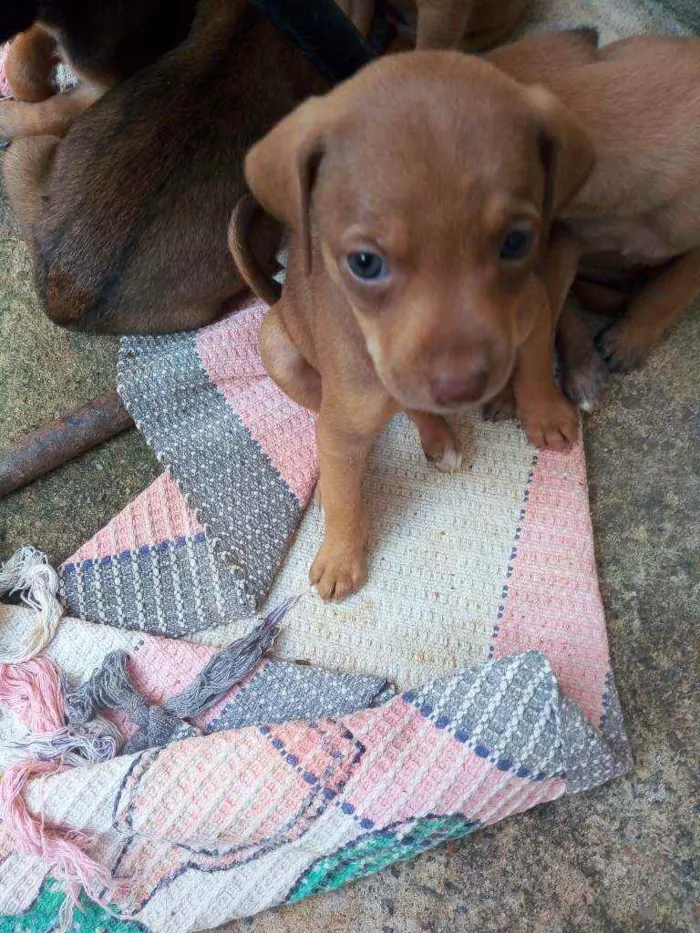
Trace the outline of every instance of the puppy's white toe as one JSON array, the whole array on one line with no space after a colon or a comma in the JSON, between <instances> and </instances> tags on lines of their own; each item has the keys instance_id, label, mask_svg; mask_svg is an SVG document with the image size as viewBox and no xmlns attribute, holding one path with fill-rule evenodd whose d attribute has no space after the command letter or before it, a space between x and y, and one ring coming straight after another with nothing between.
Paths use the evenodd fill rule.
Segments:
<instances>
[{"instance_id":1,"label":"puppy's white toe","mask_svg":"<svg viewBox=\"0 0 700 933\"><path fill-rule=\"evenodd\" d=\"M433 462L436 468L442 472L455 472L461 468L463 460L463 453L450 444L446 446L444 451L441 457Z\"/></svg>"}]
</instances>

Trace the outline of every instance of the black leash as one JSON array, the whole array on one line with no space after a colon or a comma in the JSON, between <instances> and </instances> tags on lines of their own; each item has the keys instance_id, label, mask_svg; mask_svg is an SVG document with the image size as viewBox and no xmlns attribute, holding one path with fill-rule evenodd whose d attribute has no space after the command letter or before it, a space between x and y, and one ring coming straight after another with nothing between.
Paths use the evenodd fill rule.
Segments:
<instances>
[{"instance_id":1,"label":"black leash","mask_svg":"<svg viewBox=\"0 0 700 933\"><path fill-rule=\"evenodd\" d=\"M252 2L312 63L333 85L352 76L356 71L375 57L373 49L362 37L333 0L252 0Z\"/></svg>"}]
</instances>

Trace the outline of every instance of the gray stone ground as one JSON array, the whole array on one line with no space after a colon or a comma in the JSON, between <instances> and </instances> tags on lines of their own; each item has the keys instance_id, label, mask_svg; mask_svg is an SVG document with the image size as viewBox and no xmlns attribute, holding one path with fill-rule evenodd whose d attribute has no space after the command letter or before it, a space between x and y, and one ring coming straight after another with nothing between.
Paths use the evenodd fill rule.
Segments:
<instances>
[{"instance_id":1,"label":"gray stone ground","mask_svg":"<svg viewBox=\"0 0 700 933\"><path fill-rule=\"evenodd\" d=\"M415 931L500 933L588 933L592 931L660 933L700 930L700 698L700 573L700 313L689 314L641 372L615 381L608 403L586 423L592 511L615 670L636 759L635 773L585 796L559 801L334 893L227 927L228 933L411 933ZM28 259L0 198L0 449L29 429L114 385L116 341L67 335L42 318L32 291ZM66 557L152 479L159 468L142 440L132 432L0 503L0 559L28 541L47 551L55 561Z\"/></svg>"}]
</instances>

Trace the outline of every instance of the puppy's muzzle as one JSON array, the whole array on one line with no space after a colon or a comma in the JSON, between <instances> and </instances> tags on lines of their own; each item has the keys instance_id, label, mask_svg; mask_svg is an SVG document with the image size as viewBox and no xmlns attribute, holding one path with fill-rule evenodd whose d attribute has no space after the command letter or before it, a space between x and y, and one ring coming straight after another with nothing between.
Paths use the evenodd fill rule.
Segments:
<instances>
[{"instance_id":1,"label":"puppy's muzzle","mask_svg":"<svg viewBox=\"0 0 700 933\"><path fill-rule=\"evenodd\" d=\"M430 380L430 394L437 405L450 407L477 403L481 401L487 389L490 379L490 366L485 354L476 354L463 366L450 372L444 372Z\"/></svg>"}]
</instances>

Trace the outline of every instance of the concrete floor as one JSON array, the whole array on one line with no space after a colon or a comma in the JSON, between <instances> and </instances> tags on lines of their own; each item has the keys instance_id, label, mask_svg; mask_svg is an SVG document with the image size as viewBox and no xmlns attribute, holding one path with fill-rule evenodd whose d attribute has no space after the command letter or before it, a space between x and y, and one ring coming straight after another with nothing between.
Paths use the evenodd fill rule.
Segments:
<instances>
[{"instance_id":1,"label":"concrete floor","mask_svg":"<svg viewBox=\"0 0 700 933\"><path fill-rule=\"evenodd\" d=\"M613 661L636 763L634 774L587 795L556 802L334 893L227 927L229 933L392 933L472 931L480 933L608 933L676 933L700 930L700 572L700 312L688 315L641 372L614 381L608 403L586 422L585 436L601 583L608 615ZM29 429L115 385L116 341L67 335L42 318L32 291L28 258L0 196L0 449ZM154 478L159 467L139 436L132 432L0 503L0 559L24 543L33 543L59 562Z\"/></svg>"}]
</instances>

